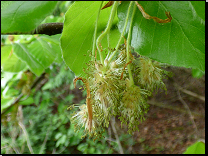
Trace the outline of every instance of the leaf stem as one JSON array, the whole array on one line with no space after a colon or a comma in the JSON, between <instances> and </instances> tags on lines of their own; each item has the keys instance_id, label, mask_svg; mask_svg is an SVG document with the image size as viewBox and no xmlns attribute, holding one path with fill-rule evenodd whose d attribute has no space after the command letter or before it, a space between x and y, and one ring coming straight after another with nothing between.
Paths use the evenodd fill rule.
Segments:
<instances>
[{"instance_id":1,"label":"leaf stem","mask_svg":"<svg viewBox=\"0 0 208 156\"><path fill-rule=\"evenodd\" d=\"M127 40L126 53L127 51L127 62L131 61L130 60L130 56L129 55L130 51L130 47L128 46L130 46L130 42L132 27L133 20L136 9L136 4L134 4L134 8L131 19L131 23L130 23L128 35ZM130 68L130 64L128 64L128 67L127 65L129 76L131 86L132 85L134 84L132 73Z\"/></svg>"},{"instance_id":2,"label":"leaf stem","mask_svg":"<svg viewBox=\"0 0 208 156\"><path fill-rule=\"evenodd\" d=\"M99 45L101 42L101 41L106 34L110 31L111 26L113 22L117 7L118 3L119 2L115 1L112 7L110 16L107 24L106 28L102 34L101 32L101 35L97 38L96 45L100 56L101 64L105 65L104 64L104 61L101 53L101 49L100 49Z\"/></svg>"},{"instance_id":3,"label":"leaf stem","mask_svg":"<svg viewBox=\"0 0 208 156\"><path fill-rule=\"evenodd\" d=\"M129 5L126 18L125 23L123 29L123 30L120 37L116 47L115 50L109 59L109 63L111 61L114 56L117 52L120 44L121 44L121 41L124 35L124 33L126 30L127 25L128 21L131 8L131 7L133 3L132 0Z\"/></svg>"},{"instance_id":4,"label":"leaf stem","mask_svg":"<svg viewBox=\"0 0 208 156\"><path fill-rule=\"evenodd\" d=\"M108 54L110 50L110 32L107 33L107 37L108 49Z\"/></svg>"},{"instance_id":5,"label":"leaf stem","mask_svg":"<svg viewBox=\"0 0 208 156\"><path fill-rule=\"evenodd\" d=\"M103 0L100 5L100 7L98 11L97 17L95 25L94 37L93 42L92 52L92 56L96 56L95 55L96 42L97 30L98 21L101 9L103 2ZM93 57L93 59L97 59L94 57Z\"/></svg>"}]
</instances>

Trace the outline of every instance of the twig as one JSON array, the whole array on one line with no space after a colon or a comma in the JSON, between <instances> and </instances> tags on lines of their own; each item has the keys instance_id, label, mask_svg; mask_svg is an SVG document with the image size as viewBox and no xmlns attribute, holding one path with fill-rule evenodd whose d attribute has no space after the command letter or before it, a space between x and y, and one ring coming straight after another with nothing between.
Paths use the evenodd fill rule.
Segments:
<instances>
[{"instance_id":1,"label":"twig","mask_svg":"<svg viewBox=\"0 0 208 156\"><path fill-rule=\"evenodd\" d=\"M12 143L12 147L11 145L12 149L17 153L15 154L20 154L19 150L14 146L16 144Z\"/></svg>"},{"instance_id":2,"label":"twig","mask_svg":"<svg viewBox=\"0 0 208 156\"><path fill-rule=\"evenodd\" d=\"M180 94L179 90L177 90L178 97L181 102L188 111L189 115L191 119L192 123L194 126L197 136L198 138L198 130L196 125L194 121L194 118L188 106L184 100L182 98Z\"/></svg>"},{"instance_id":3,"label":"twig","mask_svg":"<svg viewBox=\"0 0 208 156\"><path fill-rule=\"evenodd\" d=\"M107 139L105 136L105 140L108 141L108 146L109 148L107 153L109 153L109 152L111 148L111 144L109 143L113 142L111 141L116 142L115 140L112 140L111 135L111 126L109 125L108 129L108 133L109 137Z\"/></svg>"},{"instance_id":4,"label":"twig","mask_svg":"<svg viewBox=\"0 0 208 156\"><path fill-rule=\"evenodd\" d=\"M40 81L40 82L36 87L36 91L35 91L33 96L35 96L39 90L41 90L42 87L48 82L48 78L46 76L45 78Z\"/></svg>"},{"instance_id":5,"label":"twig","mask_svg":"<svg viewBox=\"0 0 208 156\"><path fill-rule=\"evenodd\" d=\"M9 146L1 147L1 150L5 148L6 148L6 150L5 154L12 153L12 151L10 150L12 150L16 152L16 154L20 154L19 150L14 146L16 145L13 141L14 139L10 136L12 136L9 132L9 135L12 139L12 143L11 144L7 143L8 145ZM5 137L3 133L1 135L2 138L0 139L5 139Z\"/></svg>"},{"instance_id":6,"label":"twig","mask_svg":"<svg viewBox=\"0 0 208 156\"><path fill-rule=\"evenodd\" d=\"M124 154L123 149L120 142L117 132L115 125L115 118L114 116L111 120L111 125L116 138L117 144L118 142L119 152L120 154Z\"/></svg>"},{"instance_id":7,"label":"twig","mask_svg":"<svg viewBox=\"0 0 208 156\"><path fill-rule=\"evenodd\" d=\"M24 98L20 100L23 101L27 99L30 95L29 94Z\"/></svg>"},{"instance_id":8,"label":"twig","mask_svg":"<svg viewBox=\"0 0 208 156\"><path fill-rule=\"evenodd\" d=\"M61 150L56 154L61 154L66 148L67 147L63 147L62 150Z\"/></svg>"},{"instance_id":9,"label":"twig","mask_svg":"<svg viewBox=\"0 0 208 156\"><path fill-rule=\"evenodd\" d=\"M50 128L51 127L49 127L46 133L46 135L43 143L40 150L39 154L43 154L43 151L48 138L48 132Z\"/></svg>"},{"instance_id":10,"label":"twig","mask_svg":"<svg viewBox=\"0 0 208 156\"><path fill-rule=\"evenodd\" d=\"M52 154L56 154L56 149L57 148L53 149Z\"/></svg>"},{"instance_id":11,"label":"twig","mask_svg":"<svg viewBox=\"0 0 208 156\"><path fill-rule=\"evenodd\" d=\"M152 105L160 107L169 109L177 111L183 113L188 114L188 112L186 110L179 108L168 105L167 105L160 103L148 100L147 103ZM190 112L195 116L205 117L203 116L205 115L195 112Z\"/></svg>"},{"instance_id":12,"label":"twig","mask_svg":"<svg viewBox=\"0 0 208 156\"><path fill-rule=\"evenodd\" d=\"M19 105L18 108L17 117L16 117L18 121L22 122L23 124L23 116L22 105ZM23 153L24 152L26 139L24 139L24 142L22 143L24 143L22 147L21 148L21 153Z\"/></svg>"},{"instance_id":13,"label":"twig","mask_svg":"<svg viewBox=\"0 0 208 156\"><path fill-rule=\"evenodd\" d=\"M12 140L11 145L12 149L17 153L15 154L20 154L20 151L17 145L16 144L16 139L18 135L18 130L16 126L12 126L12 131L8 131L8 133L10 137Z\"/></svg>"},{"instance_id":14,"label":"twig","mask_svg":"<svg viewBox=\"0 0 208 156\"><path fill-rule=\"evenodd\" d=\"M5 33L1 33L1 35L30 35L39 34L43 34L51 36L52 35L61 34L63 29L63 23L58 23L58 22L56 23L45 23L38 26L38 27L31 31L27 32L17 32Z\"/></svg>"},{"instance_id":15,"label":"twig","mask_svg":"<svg viewBox=\"0 0 208 156\"><path fill-rule=\"evenodd\" d=\"M28 147L31 154L34 154L33 150L31 146L30 142L26 129L24 125L20 120L18 123L19 125L22 129L25 135Z\"/></svg>"},{"instance_id":16,"label":"twig","mask_svg":"<svg viewBox=\"0 0 208 156\"><path fill-rule=\"evenodd\" d=\"M109 138L107 139L111 140L112 139L111 136L112 135L111 130L111 126L109 124L108 130Z\"/></svg>"},{"instance_id":17,"label":"twig","mask_svg":"<svg viewBox=\"0 0 208 156\"><path fill-rule=\"evenodd\" d=\"M2 116L14 105L19 102L21 98L22 98L24 94L21 93L14 101L14 102L1 113L1 117ZM44 78L46 73L43 73L40 77L36 78L33 84L31 85L30 90L31 90Z\"/></svg>"},{"instance_id":18,"label":"twig","mask_svg":"<svg viewBox=\"0 0 208 156\"><path fill-rule=\"evenodd\" d=\"M117 141L111 138L105 138L105 140L112 142L117 142Z\"/></svg>"},{"instance_id":19,"label":"twig","mask_svg":"<svg viewBox=\"0 0 208 156\"><path fill-rule=\"evenodd\" d=\"M187 94L197 98L203 101L205 101L205 97L192 92L188 90L184 89L178 85L176 84L175 84L178 89Z\"/></svg>"},{"instance_id":20,"label":"twig","mask_svg":"<svg viewBox=\"0 0 208 156\"><path fill-rule=\"evenodd\" d=\"M22 106L21 104L18 108L19 115L19 119L18 123L21 128L22 128L23 132L25 135L27 143L27 145L31 154L34 154L33 149L32 149L28 135L28 134L25 127L23 123L23 117Z\"/></svg>"}]
</instances>

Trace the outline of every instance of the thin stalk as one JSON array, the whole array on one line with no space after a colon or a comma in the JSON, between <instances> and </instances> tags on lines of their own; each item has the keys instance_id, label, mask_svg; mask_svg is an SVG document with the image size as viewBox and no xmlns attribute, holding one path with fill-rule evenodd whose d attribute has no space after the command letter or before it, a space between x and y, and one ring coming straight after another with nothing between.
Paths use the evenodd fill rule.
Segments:
<instances>
[{"instance_id":1,"label":"thin stalk","mask_svg":"<svg viewBox=\"0 0 208 156\"><path fill-rule=\"evenodd\" d=\"M97 30L98 21L101 9L103 2L103 0L100 5L100 7L98 11L97 17L95 25L94 37L93 42L92 52L92 56L96 56L95 55L96 42ZM95 57L92 58L94 59Z\"/></svg>"},{"instance_id":2,"label":"thin stalk","mask_svg":"<svg viewBox=\"0 0 208 156\"><path fill-rule=\"evenodd\" d=\"M126 49L127 55L127 62L131 61L130 60L130 55L129 57L130 50L130 46L129 48L130 44L130 40L131 36L132 26L134 16L136 9L136 4L134 4L134 9L132 14L131 21L128 34L127 41L127 45ZM127 67L128 69L129 77L131 85L135 84L134 83L132 73L130 68L130 64L129 63Z\"/></svg>"},{"instance_id":3,"label":"thin stalk","mask_svg":"<svg viewBox=\"0 0 208 156\"><path fill-rule=\"evenodd\" d=\"M108 54L110 50L110 32L107 33L107 37L108 49Z\"/></svg>"},{"instance_id":4,"label":"thin stalk","mask_svg":"<svg viewBox=\"0 0 208 156\"><path fill-rule=\"evenodd\" d=\"M125 23L123 29L123 30L120 37L117 45L114 52L113 53L109 59L109 63L111 61L114 56L117 52L120 44L121 44L121 41L124 35L124 33L126 29L129 17L131 7L134 2L132 0L129 5L126 18Z\"/></svg>"},{"instance_id":5,"label":"thin stalk","mask_svg":"<svg viewBox=\"0 0 208 156\"><path fill-rule=\"evenodd\" d=\"M106 28L102 34L101 32L101 34L97 39L96 44L100 57L101 62L104 66L104 61L101 53L101 49L100 49L99 45L101 42L103 38L110 30L115 16L116 10L118 5L118 1L115 1L112 7L110 16L108 22L107 26L106 27Z\"/></svg>"}]
</instances>

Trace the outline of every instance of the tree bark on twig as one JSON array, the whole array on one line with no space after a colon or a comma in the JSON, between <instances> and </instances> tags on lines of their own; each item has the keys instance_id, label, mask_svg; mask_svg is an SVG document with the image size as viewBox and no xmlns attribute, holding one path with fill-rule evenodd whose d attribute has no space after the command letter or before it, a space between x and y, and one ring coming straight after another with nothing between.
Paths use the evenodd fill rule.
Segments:
<instances>
[{"instance_id":1,"label":"tree bark on twig","mask_svg":"<svg viewBox=\"0 0 208 156\"><path fill-rule=\"evenodd\" d=\"M31 31L27 32L17 32L5 33L1 33L1 35L30 35L39 34L43 34L51 36L52 35L61 34L63 29L63 23L58 23L58 22L56 23L45 23L38 26L38 27Z\"/></svg>"}]
</instances>

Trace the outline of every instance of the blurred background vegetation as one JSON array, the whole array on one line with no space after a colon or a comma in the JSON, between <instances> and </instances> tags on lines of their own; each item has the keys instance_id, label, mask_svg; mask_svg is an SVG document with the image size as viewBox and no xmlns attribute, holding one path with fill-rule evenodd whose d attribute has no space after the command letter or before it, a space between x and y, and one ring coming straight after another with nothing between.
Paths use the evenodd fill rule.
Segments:
<instances>
[{"instance_id":1,"label":"blurred background vegetation","mask_svg":"<svg viewBox=\"0 0 208 156\"><path fill-rule=\"evenodd\" d=\"M74 127L70 123L70 116L76 108L71 111L67 110L68 107L73 104L80 104L85 103L86 91L79 89L83 82L77 82L77 89L74 89L73 83L74 73L68 69L64 62L59 63L55 62L50 65L40 77L36 77L30 70L23 70L17 73L6 72L1 69L1 95L2 99L1 106L1 154L23 153L26 154L30 153L49 154L53 153L54 154L59 153L63 154L78 153L112 153L118 151L119 149L117 142L115 138L108 138L108 132L111 132L111 128L107 129L104 135L106 138L100 141L95 140L94 142L92 138L81 138L84 129L81 129L78 133L74 131ZM52 15L48 16L42 23L60 22L64 22L64 15L68 8L73 2L58 2L57 6ZM2 45L10 43L15 38L30 40L31 35L19 35L15 36L9 35L1 35L1 43ZM124 139L129 138L130 144L133 144L131 135L123 134L120 139ZM20 100L15 103L16 99ZM58 34L59 38L62 34Z\"/></svg>"},{"instance_id":2,"label":"blurred background vegetation","mask_svg":"<svg viewBox=\"0 0 208 156\"><path fill-rule=\"evenodd\" d=\"M74 132L74 128L69 119L71 115L76 108L71 111L66 109L73 104L80 104L85 103L86 93L83 89L78 89L83 85L81 81L77 81L77 87L75 90L73 84L74 73L62 62L58 61L50 65L40 77L35 76L32 72L26 69L16 73L6 72L1 69L1 97L5 97L1 99L1 153L4 154L22 153L27 154L33 153L46 154L92 154L131 153L163 153L167 149L165 140L160 146L158 141L153 140L164 136L173 141L167 146L172 146L171 153L177 153L185 151L185 149L174 151L175 147L174 141L177 140L177 135L171 138L170 133L163 132L158 132L157 126L161 125L161 128L172 132L180 131L182 137L177 144L188 146L197 140L192 132L190 137L185 138L183 129L176 129L177 125L170 117L170 111L162 111L163 108L157 109L161 106L152 106L154 113L151 109L147 116L152 122L147 121L144 125L140 126L141 131L131 135L127 134L127 128L124 124L123 129L120 128L120 122L115 118L112 119L109 128L105 129L104 138L99 141L92 138L82 138L84 128L78 132ZM66 2L62 1L58 3L56 8L52 15L48 16L42 23L60 22L64 22L64 15L68 8L73 2ZM203 77L197 81L189 81L192 86L197 85L201 95L204 93L204 77L202 73L192 70L192 76L190 71L188 77ZM159 93L158 97L164 96L167 102L167 98L177 101L176 95L173 94L173 86L167 86L168 95L163 95ZM188 126L193 131L192 123L188 116L178 125L186 129ZM200 112L202 109L201 117L194 120L204 121L203 111L204 109L204 102L194 101L192 96L193 105L198 102ZM12 40L10 35L1 35L1 44L5 44ZM197 126L200 134L200 138L204 138L205 136L203 123ZM156 118L159 122L163 116L166 122L154 125ZM174 113L178 121L183 119L184 115ZM30 39L31 35L18 35L19 39L26 38ZM157 131L156 135L150 132L150 129ZM181 70L180 76L187 73ZM147 144L151 141L155 141L154 144ZM187 83L187 75L183 81ZM19 102L13 102L18 98ZM167 125L168 119L171 123ZM174 108L180 104L175 104ZM173 99L170 95L174 96ZM167 129L164 127L169 126ZM183 125L189 123L189 125ZM151 137L154 135L153 139ZM196 88L191 89L195 90Z\"/></svg>"},{"instance_id":3,"label":"blurred background vegetation","mask_svg":"<svg viewBox=\"0 0 208 156\"><path fill-rule=\"evenodd\" d=\"M2 118L1 129L1 141L2 154L11 153L49 153L112 153L112 149L110 149L108 144L107 144L106 140L100 141L93 141L93 139L86 138L80 139L83 133L83 129L78 133L74 132L74 127L70 123L69 119L70 115L73 111L67 111L67 107L74 103L84 103L85 99L86 91L82 92L78 89L74 89L72 82L73 82L74 74L62 63L61 65L55 64L51 65L48 71L48 75L47 82L41 90L34 90L29 97L23 97L23 100L11 107L7 112L3 114ZM7 83L13 82L14 84L21 81L21 79L13 79L16 75L15 73L13 76ZM13 89L17 91L19 90ZM81 95L81 97L77 96Z\"/></svg>"}]
</instances>

